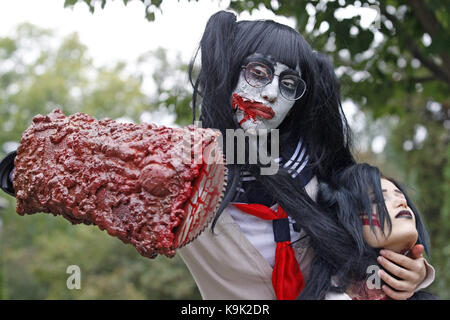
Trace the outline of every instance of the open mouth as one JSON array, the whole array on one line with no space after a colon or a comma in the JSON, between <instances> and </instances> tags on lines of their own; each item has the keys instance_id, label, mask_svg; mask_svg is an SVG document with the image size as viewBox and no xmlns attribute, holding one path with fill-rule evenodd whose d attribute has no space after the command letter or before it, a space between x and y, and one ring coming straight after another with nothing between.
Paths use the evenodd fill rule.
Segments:
<instances>
[{"instance_id":1,"label":"open mouth","mask_svg":"<svg viewBox=\"0 0 450 320\"><path fill-rule=\"evenodd\" d=\"M272 108L260 102L242 97L236 94L233 94L232 103L233 108L236 108L243 111L245 114L244 118L238 123L241 124L249 119L256 120L257 117L265 119L271 119L274 117L275 113Z\"/></svg>"},{"instance_id":2,"label":"open mouth","mask_svg":"<svg viewBox=\"0 0 450 320\"><path fill-rule=\"evenodd\" d=\"M395 217L396 219L399 218L413 219L411 212L407 210L403 210L399 212Z\"/></svg>"}]
</instances>

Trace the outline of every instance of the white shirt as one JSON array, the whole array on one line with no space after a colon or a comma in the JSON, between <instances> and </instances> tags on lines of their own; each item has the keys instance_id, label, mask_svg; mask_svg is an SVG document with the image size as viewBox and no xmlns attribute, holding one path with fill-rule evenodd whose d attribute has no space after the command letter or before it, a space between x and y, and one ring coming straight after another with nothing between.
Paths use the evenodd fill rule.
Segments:
<instances>
[{"instance_id":1,"label":"white shirt","mask_svg":"<svg viewBox=\"0 0 450 320\"><path fill-rule=\"evenodd\" d=\"M273 224L272 220L265 220L244 212L229 204L228 211L243 233L251 243L260 253L273 268L274 264L275 258L276 242L274 241L273 228ZM318 185L318 181L316 177L313 177L309 183L305 186L305 190L312 199L316 200ZM288 216L290 224L289 225L292 244L300 238L300 233L295 231L293 228L294 220ZM271 207L271 209L276 211L278 207L278 203Z\"/></svg>"},{"instance_id":2,"label":"white shirt","mask_svg":"<svg viewBox=\"0 0 450 320\"><path fill-rule=\"evenodd\" d=\"M231 205L228 208L228 212L253 246L257 249L270 265L272 267L274 266L275 258L276 242L274 241L273 228L273 224L272 220L265 220L244 212ZM289 223L291 239L292 243L300 238L300 233L295 231L293 228L294 220L289 217ZM279 208L277 204L270 208L275 211Z\"/></svg>"}]
</instances>

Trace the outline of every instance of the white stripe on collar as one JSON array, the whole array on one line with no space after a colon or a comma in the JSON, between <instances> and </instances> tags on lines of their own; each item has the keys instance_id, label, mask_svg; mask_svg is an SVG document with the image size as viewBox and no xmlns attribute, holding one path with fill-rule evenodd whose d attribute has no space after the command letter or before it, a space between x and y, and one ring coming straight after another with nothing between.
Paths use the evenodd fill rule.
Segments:
<instances>
[{"instance_id":1,"label":"white stripe on collar","mask_svg":"<svg viewBox=\"0 0 450 320\"><path fill-rule=\"evenodd\" d=\"M296 170L297 167L302 165L302 161L306 152L306 148L303 148L301 153L298 158L291 167L289 171L289 173L290 173L295 170Z\"/></svg>"},{"instance_id":2,"label":"white stripe on collar","mask_svg":"<svg viewBox=\"0 0 450 320\"><path fill-rule=\"evenodd\" d=\"M300 150L302 145L302 139L300 139L297 146L295 151L293 155L288 162L285 163L283 167L285 168L291 165L292 162L295 161Z\"/></svg>"},{"instance_id":3,"label":"white stripe on collar","mask_svg":"<svg viewBox=\"0 0 450 320\"><path fill-rule=\"evenodd\" d=\"M303 164L295 171L297 172L293 174L292 177L295 178L304 168L307 164L309 159L309 156L306 156L305 161L303 161Z\"/></svg>"},{"instance_id":4,"label":"white stripe on collar","mask_svg":"<svg viewBox=\"0 0 450 320\"><path fill-rule=\"evenodd\" d=\"M289 160L283 166L283 168L288 168L288 172L292 178L296 178L298 176L308 163L309 157L306 152L306 148L304 147L302 139L300 138L297 145L295 151ZM240 175L241 181L254 181L257 179L248 171L241 171ZM281 163L283 159L280 157L274 160L276 163Z\"/></svg>"}]
</instances>

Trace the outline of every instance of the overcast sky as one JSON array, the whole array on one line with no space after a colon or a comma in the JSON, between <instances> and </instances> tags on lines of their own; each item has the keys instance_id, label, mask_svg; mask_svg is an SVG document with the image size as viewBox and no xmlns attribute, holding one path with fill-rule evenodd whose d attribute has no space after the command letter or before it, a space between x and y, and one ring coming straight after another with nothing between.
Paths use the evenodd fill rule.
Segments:
<instances>
[{"instance_id":1,"label":"overcast sky","mask_svg":"<svg viewBox=\"0 0 450 320\"><path fill-rule=\"evenodd\" d=\"M126 7L122 0L108 1L106 6L103 10L98 7L94 14L90 13L87 6L83 3L78 4L72 9L63 7L64 0L0 0L0 37L10 34L18 23L27 21L42 27L50 28L60 36L75 32L79 33L81 41L88 46L90 55L94 58L96 64L107 64L119 60L134 61L141 53L161 47L167 48L172 52L181 52L183 60L188 61L193 54L209 17L216 12L227 7L229 0L203 0L195 1L179 0L164 1L161 7L162 13L157 11L155 22L148 22L145 18L145 7L140 1L130 1ZM276 17L270 10L255 11L251 18L270 18L289 25L295 27L295 22L291 19ZM247 13L238 18L245 19L250 17Z\"/></svg>"}]
</instances>

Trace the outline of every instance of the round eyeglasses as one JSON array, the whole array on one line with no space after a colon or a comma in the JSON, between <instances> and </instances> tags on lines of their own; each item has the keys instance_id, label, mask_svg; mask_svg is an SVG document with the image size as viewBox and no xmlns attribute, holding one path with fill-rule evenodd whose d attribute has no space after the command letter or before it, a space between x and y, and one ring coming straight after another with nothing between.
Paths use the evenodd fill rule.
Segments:
<instances>
[{"instance_id":1,"label":"round eyeglasses","mask_svg":"<svg viewBox=\"0 0 450 320\"><path fill-rule=\"evenodd\" d=\"M293 101L300 99L306 91L306 83L299 76L288 71L284 71L277 75L273 73L271 68L263 63L259 62L250 62L245 66L241 66L244 70L244 78L249 85L256 88L264 87L273 81L274 76L279 76L279 88L282 95L285 99Z\"/></svg>"}]
</instances>

